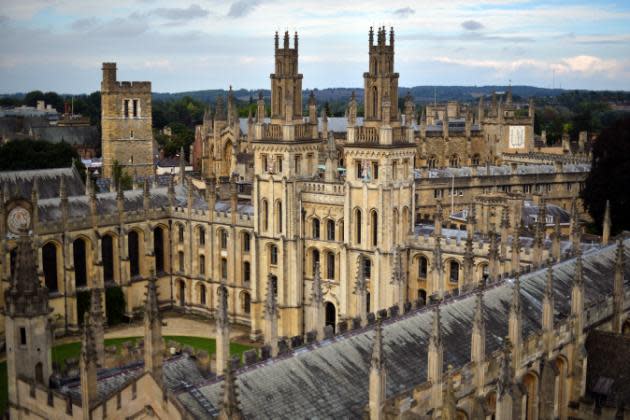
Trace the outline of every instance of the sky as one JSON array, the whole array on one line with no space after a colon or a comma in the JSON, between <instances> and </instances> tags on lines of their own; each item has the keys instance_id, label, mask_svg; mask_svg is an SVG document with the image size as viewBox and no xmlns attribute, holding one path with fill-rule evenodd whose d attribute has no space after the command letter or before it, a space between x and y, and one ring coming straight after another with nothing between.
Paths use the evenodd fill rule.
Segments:
<instances>
[{"instance_id":1,"label":"sky","mask_svg":"<svg viewBox=\"0 0 630 420\"><path fill-rule=\"evenodd\" d=\"M316 0L178 0L0 0L0 93L24 92L36 89L66 93L88 93L100 89L101 62L117 61L119 80L150 80L155 92L175 92L233 87L251 89L268 88L273 65L274 31L299 32L300 68L304 88L359 87L363 84L362 74L367 68L369 26L393 26L395 31L396 69L400 74L399 85L405 87L421 85L528 85L574 89L601 89L630 90L630 0L583 1L579 0Z\"/></svg>"}]
</instances>

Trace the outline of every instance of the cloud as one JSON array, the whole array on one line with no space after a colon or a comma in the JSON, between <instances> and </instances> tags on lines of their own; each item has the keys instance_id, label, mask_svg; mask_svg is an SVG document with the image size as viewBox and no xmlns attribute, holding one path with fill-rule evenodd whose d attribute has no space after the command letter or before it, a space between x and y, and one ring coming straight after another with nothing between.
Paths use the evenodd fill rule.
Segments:
<instances>
[{"instance_id":1,"label":"cloud","mask_svg":"<svg viewBox=\"0 0 630 420\"><path fill-rule=\"evenodd\" d=\"M467 20L463 22L462 21L461 25L465 30L474 31L476 31L484 28L484 26L481 22L474 20Z\"/></svg>"},{"instance_id":2,"label":"cloud","mask_svg":"<svg viewBox=\"0 0 630 420\"><path fill-rule=\"evenodd\" d=\"M166 19L175 21L190 20L205 17L209 15L209 11L200 7L200 6L196 4L192 4L187 8L158 8L150 11L149 14L160 17Z\"/></svg>"},{"instance_id":3,"label":"cloud","mask_svg":"<svg viewBox=\"0 0 630 420\"><path fill-rule=\"evenodd\" d=\"M415 10L409 7L403 7L405 8L400 8L394 11L393 12L393 13L396 17L404 19L414 14Z\"/></svg>"},{"instance_id":4,"label":"cloud","mask_svg":"<svg viewBox=\"0 0 630 420\"><path fill-rule=\"evenodd\" d=\"M227 16L233 18L238 18L246 16L250 13L259 5L260 1L258 0L236 0L231 6L228 12Z\"/></svg>"}]
</instances>

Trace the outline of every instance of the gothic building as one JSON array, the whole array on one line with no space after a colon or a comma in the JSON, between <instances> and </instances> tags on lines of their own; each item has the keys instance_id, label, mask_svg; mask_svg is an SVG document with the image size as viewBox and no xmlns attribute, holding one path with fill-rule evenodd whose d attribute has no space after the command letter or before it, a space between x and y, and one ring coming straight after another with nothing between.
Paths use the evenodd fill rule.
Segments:
<instances>
[{"instance_id":1,"label":"gothic building","mask_svg":"<svg viewBox=\"0 0 630 420\"><path fill-rule=\"evenodd\" d=\"M0 275L3 289L0 320L15 378L10 384L12 418L138 416L176 418L292 417L297 417L450 418L565 418L590 408L577 402L586 392L585 336L597 327L621 333L626 317L624 245L609 246L609 221L601 244L582 241L579 191L589 169L585 153L558 153L534 146L532 105L523 113L510 98L479 106L476 113L452 104L427 106L419 118L409 97L402 111L398 109L398 76L394 67L394 33L381 28L369 34L369 61L364 78L364 116L359 118L354 95L348 106L343 139L333 137L326 114L318 118L316 97L310 96L303 116L302 75L299 71L298 36L275 37L275 65L271 78L271 112L267 116L263 97L258 100L256 116L240 121L232 94L204 116L193 159L202 177L181 174L163 185L151 173L150 84L116 82L114 63L103 65L103 146L105 175L110 174L116 161L135 178L133 190L100 191L92 181L83 182L76 168L0 173ZM119 287L125 296L125 316L145 318L144 361L121 371L107 370L102 348L103 314L107 303L102 290ZM158 314L167 307L216 319L218 346L211 373L189 354L165 359ZM82 331L83 346L78 377L49 385L52 335ZM275 363L232 371L227 344L231 322L249 326L251 339L264 341L263 357L283 356ZM80 326L77 295L90 292L95 303ZM283 390L277 399L267 395L271 390Z\"/></svg>"}]
</instances>

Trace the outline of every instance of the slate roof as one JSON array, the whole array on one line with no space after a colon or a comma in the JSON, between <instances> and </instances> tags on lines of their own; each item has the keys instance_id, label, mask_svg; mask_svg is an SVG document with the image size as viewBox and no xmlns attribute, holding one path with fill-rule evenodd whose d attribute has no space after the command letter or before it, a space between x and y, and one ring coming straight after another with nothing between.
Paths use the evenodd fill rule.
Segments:
<instances>
[{"instance_id":1,"label":"slate roof","mask_svg":"<svg viewBox=\"0 0 630 420\"><path fill-rule=\"evenodd\" d=\"M59 143L63 141L72 145L79 145L93 147L99 147L101 139L96 126L78 126L74 127L66 126L47 126L45 127L35 127L31 128L33 137L37 139L44 140L53 143Z\"/></svg>"},{"instance_id":2,"label":"slate roof","mask_svg":"<svg viewBox=\"0 0 630 420\"><path fill-rule=\"evenodd\" d=\"M8 188L10 197L21 197L30 200L33 183L37 180L40 199L47 199L55 197L59 197L59 185L62 177L64 180L68 196L85 195L85 185L78 171L73 167L69 168L46 169L40 170L25 170L0 172L0 188ZM5 201L9 198L5 196Z\"/></svg>"},{"instance_id":3,"label":"slate roof","mask_svg":"<svg viewBox=\"0 0 630 420\"><path fill-rule=\"evenodd\" d=\"M251 418L362 418L368 399L368 375L373 328L360 329L296 350L285 356L242 369L236 374L242 410L245 416ZM432 322L431 307L425 307L400 317L384 321L383 327L384 345L384 358L387 370L387 397L425 382L427 374L427 348ZM470 333L474 308L474 295L468 294L441 304L442 333L445 347L444 366L460 367L468 362L470 357ZM585 308L611 294L615 255L615 245L588 252L583 256L585 299ZM507 324L513 279L489 287L485 292L486 352L490 354L501 347L509 329ZM543 291L545 287L546 269L521 276L521 290L524 337L540 329ZM566 318L570 311L571 282L574 272L575 258L556 264L554 271L555 320ZM220 403L221 381L214 380L200 383L191 389L180 392L177 399L197 418L205 418L212 414L198 403L193 393L200 393L216 407ZM626 265L626 284L630 279L630 265ZM626 240L626 259L630 256Z\"/></svg>"},{"instance_id":4,"label":"slate roof","mask_svg":"<svg viewBox=\"0 0 630 420\"><path fill-rule=\"evenodd\" d=\"M627 357L630 353L630 336L595 330L590 333L586 343L588 356L586 390L586 394L596 399L600 404L611 407L630 406L630 364Z\"/></svg>"}]
</instances>

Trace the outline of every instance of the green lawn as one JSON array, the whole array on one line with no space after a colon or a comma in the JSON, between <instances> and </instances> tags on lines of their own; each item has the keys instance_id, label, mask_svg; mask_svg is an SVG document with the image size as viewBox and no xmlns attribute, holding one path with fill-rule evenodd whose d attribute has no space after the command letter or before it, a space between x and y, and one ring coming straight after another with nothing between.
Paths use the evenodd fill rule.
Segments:
<instances>
[{"instance_id":1,"label":"green lawn","mask_svg":"<svg viewBox=\"0 0 630 420\"><path fill-rule=\"evenodd\" d=\"M164 336L165 341L175 341L193 348L204 350L211 354L215 352L216 345L214 339L184 336ZM67 358L74 357L78 357L80 353L80 342L73 342L55 346L52 350L52 360L62 365ZM0 418L7 405L8 396L7 373L6 361L0 364ZM119 349L123 342L130 341L134 342L141 337L128 337L124 338L106 339L105 346L116 345ZM253 347L242 344L230 343L230 353L234 355L240 355L245 351Z\"/></svg>"}]
</instances>

